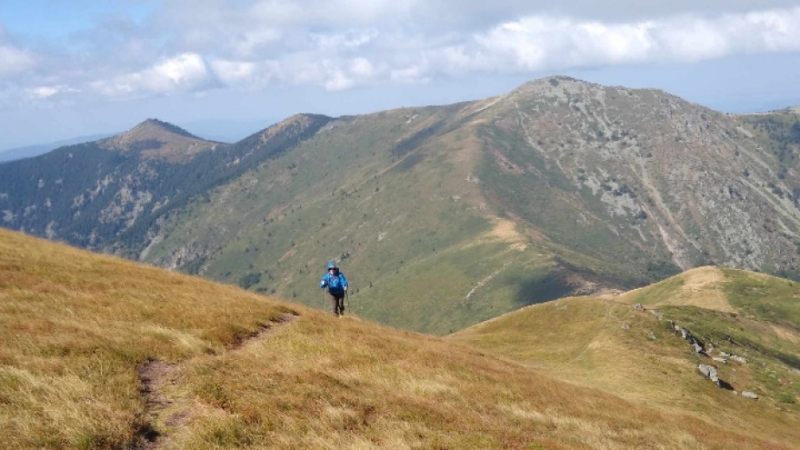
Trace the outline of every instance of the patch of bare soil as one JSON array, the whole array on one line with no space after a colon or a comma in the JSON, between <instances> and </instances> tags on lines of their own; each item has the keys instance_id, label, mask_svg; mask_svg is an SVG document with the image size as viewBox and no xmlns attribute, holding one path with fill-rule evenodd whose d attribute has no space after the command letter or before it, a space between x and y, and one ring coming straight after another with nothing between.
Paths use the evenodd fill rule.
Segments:
<instances>
[{"instance_id":1,"label":"patch of bare soil","mask_svg":"<svg viewBox=\"0 0 800 450\"><path fill-rule=\"evenodd\" d=\"M608 300L616 298L625 293L626 292L619 289L607 288L602 288L591 295L599 299Z\"/></svg>"},{"instance_id":2,"label":"patch of bare soil","mask_svg":"<svg viewBox=\"0 0 800 450\"><path fill-rule=\"evenodd\" d=\"M800 333L796 330L785 327L779 325L771 324L771 327L776 334L782 339L789 341L795 344L800 344Z\"/></svg>"},{"instance_id":3,"label":"patch of bare soil","mask_svg":"<svg viewBox=\"0 0 800 450\"><path fill-rule=\"evenodd\" d=\"M148 362L139 369L138 375L142 385L141 393L145 400L147 425L141 428L137 437L136 450L152 450L157 449L163 436L153 427L157 417L174 401L164 394L166 385L175 381L175 376L178 369L177 365L162 361L154 360Z\"/></svg>"},{"instance_id":4,"label":"patch of bare soil","mask_svg":"<svg viewBox=\"0 0 800 450\"><path fill-rule=\"evenodd\" d=\"M284 313L278 318L272 321L270 326L264 326L258 331L240 342L231 349L234 350L243 348L274 333L282 326L286 325L295 319L297 316L290 313Z\"/></svg>"},{"instance_id":5,"label":"patch of bare soil","mask_svg":"<svg viewBox=\"0 0 800 450\"><path fill-rule=\"evenodd\" d=\"M145 422L136 435L132 446L132 450L156 450L160 449L168 437L164 430L159 430L156 425L168 409L175 409L162 422L169 429L183 426L190 422L192 418L191 402L185 399L174 398L171 387L178 385L182 364L176 364L158 360L151 360L139 368L138 374L142 387L140 392L144 399L146 411ZM235 344L227 351L234 351L242 349L274 333L283 326L293 321L298 316L290 313L285 313L248 337Z\"/></svg>"},{"instance_id":6,"label":"patch of bare soil","mask_svg":"<svg viewBox=\"0 0 800 450\"><path fill-rule=\"evenodd\" d=\"M513 163L498 149L492 146L488 146L488 149L495 158L496 163L501 170L507 173L518 175L524 174L525 170Z\"/></svg>"}]
</instances>

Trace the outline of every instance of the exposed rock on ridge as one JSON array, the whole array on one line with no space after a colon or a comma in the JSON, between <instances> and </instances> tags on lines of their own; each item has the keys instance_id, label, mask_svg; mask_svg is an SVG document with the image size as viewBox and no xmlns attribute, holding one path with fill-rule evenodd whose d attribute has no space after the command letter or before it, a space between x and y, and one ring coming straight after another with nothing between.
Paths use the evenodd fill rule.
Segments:
<instances>
[{"instance_id":1,"label":"exposed rock on ridge","mask_svg":"<svg viewBox=\"0 0 800 450\"><path fill-rule=\"evenodd\" d=\"M577 230L603 227L615 237L627 241L632 252L666 258L682 269L709 263L752 269L796 270L795 242L800 234L800 214L794 204L794 189L800 185L800 172L763 149L764 134L741 118L727 116L660 91L607 87L562 77L553 77L524 84L487 110L492 122L485 132L484 141L506 178L542 178L552 190L560 191L557 197L567 212L562 222L547 226L548 218L536 217L553 211L544 211L540 205L514 205L500 189L493 198L552 237L565 227Z\"/></svg>"}]
</instances>

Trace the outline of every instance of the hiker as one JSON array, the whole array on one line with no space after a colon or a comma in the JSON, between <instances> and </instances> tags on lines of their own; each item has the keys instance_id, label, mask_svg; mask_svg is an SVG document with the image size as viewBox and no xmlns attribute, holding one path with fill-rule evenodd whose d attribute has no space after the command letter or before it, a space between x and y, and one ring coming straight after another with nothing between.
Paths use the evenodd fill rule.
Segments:
<instances>
[{"instance_id":1,"label":"hiker","mask_svg":"<svg viewBox=\"0 0 800 450\"><path fill-rule=\"evenodd\" d=\"M330 262L327 266L327 272L322 278L320 282L320 288L323 289L327 287L333 304L334 314L339 318L344 312L344 297L348 289L348 283L343 273L339 272L338 268L334 262Z\"/></svg>"}]
</instances>

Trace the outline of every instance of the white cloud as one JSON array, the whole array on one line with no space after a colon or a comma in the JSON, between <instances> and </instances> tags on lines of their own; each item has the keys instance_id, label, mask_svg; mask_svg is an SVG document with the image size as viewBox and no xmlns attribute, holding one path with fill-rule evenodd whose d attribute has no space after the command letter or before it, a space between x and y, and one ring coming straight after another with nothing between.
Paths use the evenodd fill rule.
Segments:
<instances>
[{"instance_id":1,"label":"white cloud","mask_svg":"<svg viewBox=\"0 0 800 450\"><path fill-rule=\"evenodd\" d=\"M557 2L550 0L342 0L238 0L234 2L226 0L169 0L156 14L171 26L177 24L186 29L208 30L223 27L230 30L233 25L245 30L263 26L316 29L381 28L391 25L409 25L422 28L435 33L444 29L468 33L527 16L542 15L572 17L581 20L599 20L605 22L629 22L660 18L682 14L699 15L721 15L727 13L743 14L749 11L789 8L797 5L797 0L684 0L658 1L626 0L564 0Z\"/></svg>"},{"instance_id":2,"label":"white cloud","mask_svg":"<svg viewBox=\"0 0 800 450\"><path fill-rule=\"evenodd\" d=\"M381 34L377 30L371 29L366 30L351 30L346 32L340 33L317 34L313 33L309 36L316 44L319 50L323 51L349 49L356 49L372 42Z\"/></svg>"},{"instance_id":3,"label":"white cloud","mask_svg":"<svg viewBox=\"0 0 800 450\"><path fill-rule=\"evenodd\" d=\"M545 15L533 15L495 25L481 32L462 34L446 30L432 36L411 27L382 29L371 27L338 32L308 33L305 46L271 53L269 59L235 63L225 61L213 66L220 79L227 83L266 82L319 85L329 90L342 90L366 84L424 82L438 75L459 76L475 72L519 74L563 70L579 67L668 62L690 62L746 54L800 51L800 8L724 15L706 18L685 16L664 19L611 23Z\"/></svg>"},{"instance_id":4,"label":"white cloud","mask_svg":"<svg viewBox=\"0 0 800 450\"><path fill-rule=\"evenodd\" d=\"M212 62L211 65L213 71L222 82L229 83L235 83L240 81L252 79L256 75L257 65L256 63L244 61L217 60Z\"/></svg>"},{"instance_id":5,"label":"white cloud","mask_svg":"<svg viewBox=\"0 0 800 450\"><path fill-rule=\"evenodd\" d=\"M4 45L0 44L0 78L19 74L28 70L34 66L35 59L31 52L12 45Z\"/></svg>"},{"instance_id":6,"label":"white cloud","mask_svg":"<svg viewBox=\"0 0 800 450\"><path fill-rule=\"evenodd\" d=\"M285 26L309 25L338 26L368 25L387 20L394 21L407 19L424 7L426 3L420 0L273 0L256 0L250 10L251 16L258 21Z\"/></svg>"},{"instance_id":7,"label":"white cloud","mask_svg":"<svg viewBox=\"0 0 800 450\"><path fill-rule=\"evenodd\" d=\"M377 71L370 61L365 58L356 58L349 61L348 67L349 71L353 76L364 79L368 79L374 77L377 73Z\"/></svg>"},{"instance_id":8,"label":"white cloud","mask_svg":"<svg viewBox=\"0 0 800 450\"><path fill-rule=\"evenodd\" d=\"M124 98L192 91L213 85L213 79L201 55L193 53L185 53L162 61L147 69L139 72L123 74L108 80L99 80L89 83L91 90L103 96L113 98Z\"/></svg>"},{"instance_id":9,"label":"white cloud","mask_svg":"<svg viewBox=\"0 0 800 450\"><path fill-rule=\"evenodd\" d=\"M542 12L554 4L538 0L527 2L496 0L492 2L443 0L245 0L234 5L224 0L173 0L164 4L147 26L103 27L100 41L109 43L98 52L80 54L34 53L6 39L0 28L0 79L10 80L23 98L52 100L72 94L127 98L201 91L222 86L253 91L271 84L312 85L335 91L368 85L426 82L439 76L464 76L478 72L526 74L584 67L665 62L689 62L740 55L773 52L800 52L800 7L700 16L692 6L703 2L706 10L731 5L732 11L742 11L747 0L706 1L674 0L686 13L679 15L624 20L623 10L639 4L631 0L610 0L607 8L618 12L616 20L586 19L578 11L595 9L591 0L565 0L562 15ZM173 56L154 62L152 54ZM789 0L764 0L776 5Z\"/></svg>"},{"instance_id":10,"label":"white cloud","mask_svg":"<svg viewBox=\"0 0 800 450\"><path fill-rule=\"evenodd\" d=\"M64 85L58 85L56 86L41 86L26 90L26 93L29 98L36 99L45 99L52 98L59 94L68 93L79 93L80 90L72 88L68 86Z\"/></svg>"},{"instance_id":11,"label":"white cloud","mask_svg":"<svg viewBox=\"0 0 800 450\"><path fill-rule=\"evenodd\" d=\"M194 84L205 81L208 75L206 65L202 57L197 54L185 53L173 58L166 60L155 66L144 74L146 81L151 88L156 89L170 90L176 87L190 87Z\"/></svg>"},{"instance_id":12,"label":"white cloud","mask_svg":"<svg viewBox=\"0 0 800 450\"><path fill-rule=\"evenodd\" d=\"M431 78L426 67L426 64L422 64L391 70L389 74L389 80L393 82L402 84L417 83L425 83L429 82Z\"/></svg>"},{"instance_id":13,"label":"white cloud","mask_svg":"<svg viewBox=\"0 0 800 450\"><path fill-rule=\"evenodd\" d=\"M356 58L340 64L327 62L323 76L325 89L329 91L336 91L348 89L361 85L373 83L375 79L379 77L381 71L377 68L368 60L364 58Z\"/></svg>"},{"instance_id":14,"label":"white cloud","mask_svg":"<svg viewBox=\"0 0 800 450\"><path fill-rule=\"evenodd\" d=\"M292 64L281 66L278 75L280 81L290 84L314 84L323 86L327 91L337 91L349 89L359 86L373 84L384 76L385 68L374 65L369 59L361 57L357 58L334 60L328 59L317 62L306 62L296 61Z\"/></svg>"},{"instance_id":15,"label":"white cloud","mask_svg":"<svg viewBox=\"0 0 800 450\"><path fill-rule=\"evenodd\" d=\"M272 44L278 43L282 36L282 32L275 28L256 28L243 33L234 39L231 44L235 54L242 56L251 57L259 54L262 48L267 47Z\"/></svg>"},{"instance_id":16,"label":"white cloud","mask_svg":"<svg viewBox=\"0 0 800 450\"><path fill-rule=\"evenodd\" d=\"M607 23L541 16L533 16L501 24L486 32L474 35L474 46L468 51L462 47L441 52L451 66L494 72L533 72L543 70L560 70L574 67L659 62L691 62L737 55L776 52L800 52L800 8L790 9L722 16L710 19L682 17L665 20L624 23Z\"/></svg>"}]
</instances>

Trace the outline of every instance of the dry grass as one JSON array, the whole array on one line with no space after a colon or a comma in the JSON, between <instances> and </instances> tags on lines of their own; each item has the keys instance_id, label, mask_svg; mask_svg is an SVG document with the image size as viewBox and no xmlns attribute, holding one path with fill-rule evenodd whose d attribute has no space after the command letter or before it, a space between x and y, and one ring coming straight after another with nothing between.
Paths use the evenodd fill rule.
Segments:
<instances>
[{"instance_id":1,"label":"dry grass","mask_svg":"<svg viewBox=\"0 0 800 450\"><path fill-rule=\"evenodd\" d=\"M693 415L700 421L707 421L717 426L797 448L800 438L800 419L795 411L784 411L785 406L771 398L763 398L757 402L747 401L715 386L697 374L698 362L720 366L720 376L740 390L750 390L763 384L755 377L753 364L723 366L694 354L687 343L673 333L649 311L636 311L629 305L607 300L588 298L572 298L526 308L456 333L448 339L542 372L555 378L617 395L636 404L654 407L660 411ZM743 321L744 326L757 330L768 325ZM783 383L793 383L791 376L783 375ZM655 341L649 338L651 331L656 337Z\"/></svg>"},{"instance_id":2,"label":"dry grass","mask_svg":"<svg viewBox=\"0 0 800 450\"><path fill-rule=\"evenodd\" d=\"M492 236L512 244L512 248L519 250L525 250L527 247L527 239L517 229L516 223L506 219L498 218L494 218L494 226L491 232Z\"/></svg>"},{"instance_id":3,"label":"dry grass","mask_svg":"<svg viewBox=\"0 0 800 450\"><path fill-rule=\"evenodd\" d=\"M686 448L690 449L787 448L686 416L659 412L606 393L568 383L436 338L381 327L352 318L339 319L223 286L37 240L0 230L0 433L7 448L131 448L142 431L152 427L167 436L158 443L161 448L393 449ZM171 402L152 422L137 370L150 359L170 362L159 395ZM246 339L291 309L300 317L254 339ZM564 355L550 357L576 359L591 340L591 332L582 334ZM602 309L585 312L587 318L603 323L607 316Z\"/></svg>"},{"instance_id":4,"label":"dry grass","mask_svg":"<svg viewBox=\"0 0 800 450\"><path fill-rule=\"evenodd\" d=\"M724 312L736 312L736 308L730 304L721 288L725 281L725 277L722 271L716 267L702 267L687 271L666 281L671 282L678 278L682 283L678 290L660 301L647 303L653 307L668 305L682 306L694 306ZM635 303L643 300L641 292L646 292L650 288L642 288L619 296L618 301Z\"/></svg>"},{"instance_id":5,"label":"dry grass","mask_svg":"<svg viewBox=\"0 0 800 450\"><path fill-rule=\"evenodd\" d=\"M328 449L439 448L462 449L471 448L728 448L737 444L745 448L770 448L767 444L723 430L688 417L660 413L594 390L560 382L518 366L453 345L443 340L379 327L350 318L338 320L325 316L304 315L283 330L241 352L222 357L206 356L191 361L187 379L200 409L215 411L189 424L182 438L172 442L170 448L324 448Z\"/></svg>"},{"instance_id":6,"label":"dry grass","mask_svg":"<svg viewBox=\"0 0 800 450\"><path fill-rule=\"evenodd\" d=\"M0 230L0 434L8 448L117 448L131 442L146 423L137 368L148 360L178 361L202 354L218 353L255 332L286 311L288 307L239 290L105 256L101 256Z\"/></svg>"}]
</instances>

